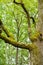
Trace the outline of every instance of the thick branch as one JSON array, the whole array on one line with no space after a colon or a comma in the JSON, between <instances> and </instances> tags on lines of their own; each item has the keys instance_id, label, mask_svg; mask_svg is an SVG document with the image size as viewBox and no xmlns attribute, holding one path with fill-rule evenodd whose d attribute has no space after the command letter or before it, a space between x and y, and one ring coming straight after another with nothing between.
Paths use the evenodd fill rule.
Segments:
<instances>
[{"instance_id":1,"label":"thick branch","mask_svg":"<svg viewBox=\"0 0 43 65\"><path fill-rule=\"evenodd\" d=\"M13 38L14 40L14 35L10 32L9 31L5 25L2 25L2 28L4 32L5 32L7 36Z\"/></svg>"},{"instance_id":2,"label":"thick branch","mask_svg":"<svg viewBox=\"0 0 43 65\"><path fill-rule=\"evenodd\" d=\"M26 44L17 42L11 38L3 36L4 35L0 35L0 38L6 42L7 43L19 48L27 49L31 51L32 49L36 48L36 45L32 44Z\"/></svg>"},{"instance_id":3,"label":"thick branch","mask_svg":"<svg viewBox=\"0 0 43 65\"><path fill-rule=\"evenodd\" d=\"M1 20L0 21L0 25L1 29L5 32L7 36L13 38L14 40L14 35L8 31L7 27L3 24Z\"/></svg>"}]
</instances>

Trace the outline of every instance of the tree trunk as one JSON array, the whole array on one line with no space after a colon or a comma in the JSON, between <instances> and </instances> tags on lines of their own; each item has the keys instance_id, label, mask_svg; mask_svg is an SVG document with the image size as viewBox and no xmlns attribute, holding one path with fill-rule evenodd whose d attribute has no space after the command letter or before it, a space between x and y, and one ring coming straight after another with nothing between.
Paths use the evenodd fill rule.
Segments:
<instances>
[{"instance_id":1,"label":"tree trunk","mask_svg":"<svg viewBox=\"0 0 43 65\"><path fill-rule=\"evenodd\" d=\"M31 61L31 64L29 65L43 65L43 42L40 42L39 40L36 42L34 43L37 44L37 48L33 49L30 53L31 59L30 57Z\"/></svg>"},{"instance_id":2,"label":"tree trunk","mask_svg":"<svg viewBox=\"0 0 43 65\"><path fill-rule=\"evenodd\" d=\"M33 50L33 51L30 52L31 56L31 65L43 65L43 41L40 41L39 39L35 42L34 42L37 46L38 48ZM37 30L41 32L42 36L43 39L43 0L39 0L38 3L39 14L38 12L39 21L37 25Z\"/></svg>"}]
</instances>

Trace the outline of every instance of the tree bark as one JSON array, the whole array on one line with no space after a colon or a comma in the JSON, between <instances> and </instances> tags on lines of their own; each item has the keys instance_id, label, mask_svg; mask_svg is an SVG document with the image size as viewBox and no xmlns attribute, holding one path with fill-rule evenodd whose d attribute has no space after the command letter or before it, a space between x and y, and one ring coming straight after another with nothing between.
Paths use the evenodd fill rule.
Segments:
<instances>
[{"instance_id":1,"label":"tree bark","mask_svg":"<svg viewBox=\"0 0 43 65\"><path fill-rule=\"evenodd\" d=\"M30 50L30 54L31 58L30 57L31 61L31 64L29 65L43 65L43 42L41 42L38 40L37 42L33 42L37 45L37 48L36 48L31 51Z\"/></svg>"},{"instance_id":2,"label":"tree bark","mask_svg":"<svg viewBox=\"0 0 43 65\"><path fill-rule=\"evenodd\" d=\"M30 52L31 58L31 65L43 65L43 41L40 41L39 39L35 42L34 42L37 46L38 48L33 50ZM37 24L36 28L42 35L42 39L43 37L43 0L38 0L38 4L39 14L38 12L39 22Z\"/></svg>"}]
</instances>

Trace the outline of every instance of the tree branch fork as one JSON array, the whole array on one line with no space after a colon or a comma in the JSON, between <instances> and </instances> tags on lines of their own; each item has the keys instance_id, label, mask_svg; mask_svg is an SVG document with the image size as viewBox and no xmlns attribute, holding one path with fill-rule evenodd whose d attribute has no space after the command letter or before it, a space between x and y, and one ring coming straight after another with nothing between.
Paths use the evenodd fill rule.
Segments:
<instances>
[{"instance_id":1,"label":"tree branch fork","mask_svg":"<svg viewBox=\"0 0 43 65\"><path fill-rule=\"evenodd\" d=\"M19 48L27 49L31 51L33 49L37 47L35 44L28 44L16 42L14 38L14 35L8 31L7 27L5 26L4 25L0 19L0 39L4 40L5 42L6 43L7 43ZM30 18L29 14L24 5L21 1L21 3L18 3L14 0L14 3L18 5L18 4L22 6L23 9L27 16L28 24L28 28L30 28ZM4 31L7 36L2 35L2 29ZM30 40L33 40L35 38L30 38ZM32 16L31 18L33 19Z\"/></svg>"},{"instance_id":2,"label":"tree branch fork","mask_svg":"<svg viewBox=\"0 0 43 65\"><path fill-rule=\"evenodd\" d=\"M1 20L0 19L0 26L1 30L0 31L3 30L5 32L6 36L3 35L1 31L0 35L0 39L4 40L6 44L7 43L10 44L16 47L26 49L31 50L35 48L37 46L34 44L28 44L17 42L15 40L13 36L15 36L10 32L9 32L6 26L5 27Z\"/></svg>"}]
</instances>

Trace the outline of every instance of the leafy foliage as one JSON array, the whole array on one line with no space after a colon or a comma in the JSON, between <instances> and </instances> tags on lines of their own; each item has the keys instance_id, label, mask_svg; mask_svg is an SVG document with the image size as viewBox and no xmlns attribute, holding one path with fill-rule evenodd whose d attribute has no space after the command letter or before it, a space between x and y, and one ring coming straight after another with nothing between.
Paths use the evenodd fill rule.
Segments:
<instances>
[{"instance_id":1,"label":"leafy foliage","mask_svg":"<svg viewBox=\"0 0 43 65\"><path fill-rule=\"evenodd\" d=\"M25 42L26 43L31 42L28 37L28 26L26 16L23 10L20 6L18 6L12 2L14 1L12 0L0 0L0 19L2 20L3 24L7 26L9 31L13 33L16 41L17 41L17 40L18 26L19 28L19 42ZM0 41L0 65L16 65L15 61L16 62L15 58L16 59L15 55L16 57L16 48L15 48L12 46L8 44L5 44L5 42L1 40ZM25 6L29 12L31 17L32 15L34 17L36 21L38 20L37 18L38 14L37 16L37 10L38 12L37 7L38 5L37 0L29 0L31 1L27 0L23 0L23 2L25 5ZM29 51L23 49L19 49L19 53L18 56L19 54L18 65L26 65L27 65L29 61L28 59ZM31 23L32 34L35 32L34 25ZM15 0L18 2L20 2L20 0ZM5 36L4 32L3 33ZM32 21L31 20L31 22L32 22ZM21 64L21 63L22 63L23 64Z\"/></svg>"}]
</instances>

